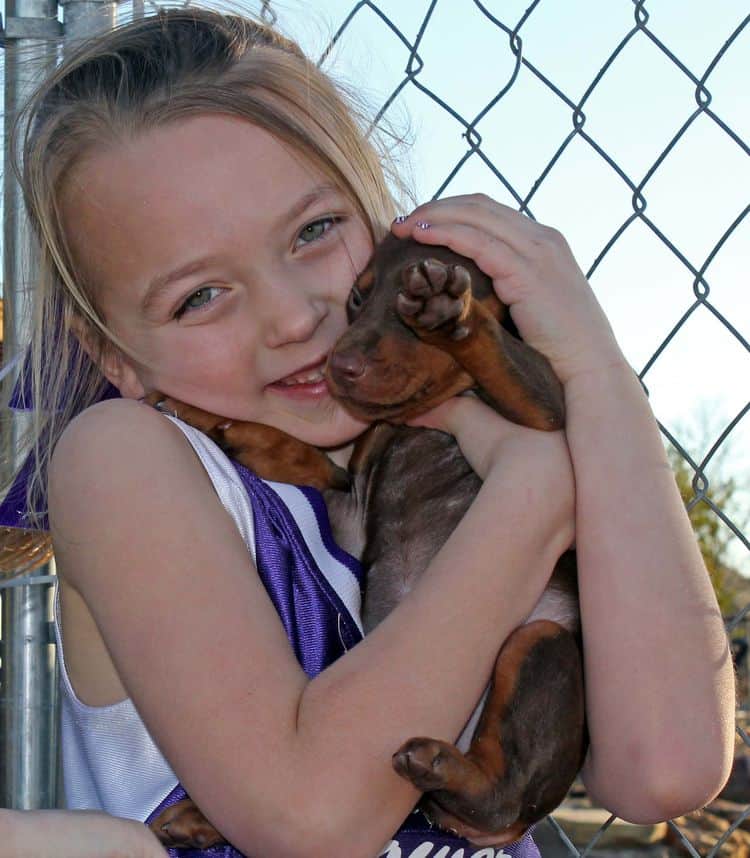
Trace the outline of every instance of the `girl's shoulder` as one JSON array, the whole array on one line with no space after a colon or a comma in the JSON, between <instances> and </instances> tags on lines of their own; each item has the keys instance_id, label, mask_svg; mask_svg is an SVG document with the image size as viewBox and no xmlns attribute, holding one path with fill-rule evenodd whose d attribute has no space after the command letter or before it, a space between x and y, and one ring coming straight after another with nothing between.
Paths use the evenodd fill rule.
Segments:
<instances>
[{"instance_id":1,"label":"girl's shoulder","mask_svg":"<svg viewBox=\"0 0 750 858\"><path fill-rule=\"evenodd\" d=\"M177 426L151 407L134 400L118 399L96 404L80 414L65 429L53 452L48 475L48 501L53 537L68 532L74 536L86 536L105 526L109 529L116 526L120 515L132 520L136 504L139 518L164 511L168 499L183 496L195 498L194 503L216 505L217 498L207 474L186 438Z\"/></svg>"},{"instance_id":2,"label":"girl's shoulder","mask_svg":"<svg viewBox=\"0 0 750 858\"><path fill-rule=\"evenodd\" d=\"M137 400L116 398L99 402L89 407L75 417L63 431L53 454L53 461L57 463L74 454L83 455L88 451L93 455L117 452L116 446L120 444L131 444L135 446L142 442L157 441L161 438L179 438L180 434L164 416L153 408Z\"/></svg>"},{"instance_id":3,"label":"girl's shoulder","mask_svg":"<svg viewBox=\"0 0 750 858\"><path fill-rule=\"evenodd\" d=\"M63 432L53 452L50 471L50 480L69 474L85 474L89 472L113 475L118 471L132 472L147 469L155 460L168 468L181 449L189 452L190 447L181 431L169 420L150 406L132 399L112 399L93 405L75 417Z\"/></svg>"}]
</instances>

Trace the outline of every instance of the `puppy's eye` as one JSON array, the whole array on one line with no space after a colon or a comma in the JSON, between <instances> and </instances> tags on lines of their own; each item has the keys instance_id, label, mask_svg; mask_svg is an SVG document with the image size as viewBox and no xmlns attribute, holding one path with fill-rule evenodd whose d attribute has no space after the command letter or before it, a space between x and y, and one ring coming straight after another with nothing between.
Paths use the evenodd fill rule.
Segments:
<instances>
[{"instance_id":1,"label":"puppy's eye","mask_svg":"<svg viewBox=\"0 0 750 858\"><path fill-rule=\"evenodd\" d=\"M356 313L361 308L364 303L364 299L362 294L356 286L353 286L348 297L347 310L350 313Z\"/></svg>"}]
</instances>

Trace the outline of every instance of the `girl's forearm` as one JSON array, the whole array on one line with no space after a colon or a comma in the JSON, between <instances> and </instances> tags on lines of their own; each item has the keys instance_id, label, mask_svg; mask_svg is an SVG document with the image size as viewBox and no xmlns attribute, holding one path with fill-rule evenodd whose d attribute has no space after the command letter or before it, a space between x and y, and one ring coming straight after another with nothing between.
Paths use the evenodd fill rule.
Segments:
<instances>
[{"instance_id":1,"label":"girl's forearm","mask_svg":"<svg viewBox=\"0 0 750 858\"><path fill-rule=\"evenodd\" d=\"M73 811L51 810L23 811L0 809L0 858L165 858L166 853L152 833L141 823L111 816L97 811Z\"/></svg>"},{"instance_id":2,"label":"girl's forearm","mask_svg":"<svg viewBox=\"0 0 750 858\"><path fill-rule=\"evenodd\" d=\"M577 502L577 543L591 749L585 771L587 784L612 811L637 821L670 817L705 804L720 788L728 775L732 752L734 691L731 661L720 612L648 403L636 376L625 364L571 379L566 386L568 439L576 478Z\"/></svg>"},{"instance_id":3,"label":"girl's forearm","mask_svg":"<svg viewBox=\"0 0 750 858\"><path fill-rule=\"evenodd\" d=\"M332 826L343 838L342 843L366 842L361 807L370 805L378 810L367 822L372 846L385 837L416 801L419 795L394 774L389 758L405 740L419 734L454 741L485 685L501 643L531 610L549 575L560 548L534 512L543 501L530 486L513 486L513 468L505 468L505 473L488 477L475 503L413 591L367 639L308 685L300 704L297 735L299 760L307 771L308 789L324 796L337 817ZM336 744L340 748L339 763L315 758ZM366 734L351 729L352 720L372 725ZM465 585L456 574L457 568L465 571ZM315 774L321 772L317 787Z\"/></svg>"}]
</instances>

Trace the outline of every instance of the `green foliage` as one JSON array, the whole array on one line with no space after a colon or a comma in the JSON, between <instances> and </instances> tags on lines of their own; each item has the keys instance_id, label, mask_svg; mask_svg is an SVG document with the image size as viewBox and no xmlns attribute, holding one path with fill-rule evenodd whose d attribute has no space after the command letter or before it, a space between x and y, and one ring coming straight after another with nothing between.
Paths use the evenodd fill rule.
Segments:
<instances>
[{"instance_id":1,"label":"green foliage","mask_svg":"<svg viewBox=\"0 0 750 858\"><path fill-rule=\"evenodd\" d=\"M723 616L731 616L738 608L737 599L738 595L736 583L738 574L727 565L727 554L732 534L711 506L717 507L734 519L732 514L735 510L738 485L733 477L712 478L704 498L694 501L700 493L700 486L694 489L693 482L695 475L690 465L674 448L669 447L668 455L683 502L689 507L688 514L715 591Z\"/></svg>"}]
</instances>

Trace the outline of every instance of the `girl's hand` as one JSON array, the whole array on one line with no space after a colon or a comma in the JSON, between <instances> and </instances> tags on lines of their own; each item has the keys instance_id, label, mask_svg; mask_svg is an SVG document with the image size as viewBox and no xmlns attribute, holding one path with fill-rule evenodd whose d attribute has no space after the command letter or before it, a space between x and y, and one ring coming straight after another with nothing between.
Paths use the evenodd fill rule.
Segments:
<instances>
[{"instance_id":1,"label":"girl's hand","mask_svg":"<svg viewBox=\"0 0 750 858\"><path fill-rule=\"evenodd\" d=\"M482 194L436 200L420 206L401 222L398 218L392 225L392 232L400 238L411 237L423 244L444 245L473 260L492 279L498 298L511 308L512 317L524 340L547 356L561 381L565 383L576 374L625 363L610 326L565 240L556 230L539 224Z\"/></svg>"},{"instance_id":2,"label":"girl's hand","mask_svg":"<svg viewBox=\"0 0 750 858\"><path fill-rule=\"evenodd\" d=\"M463 454L475 472L484 481L496 477L503 481L521 483L537 496L540 525L546 518L561 541L560 553L571 546L574 538L575 490L572 466L564 432L548 432L531 429L510 422L473 395L462 395L451 399L428 412L409 421L409 425L437 429L454 436Z\"/></svg>"},{"instance_id":3,"label":"girl's hand","mask_svg":"<svg viewBox=\"0 0 750 858\"><path fill-rule=\"evenodd\" d=\"M99 811L71 811L55 810L21 811L0 809L0 858L166 858L166 853L150 830L140 822L114 817Z\"/></svg>"}]
</instances>

